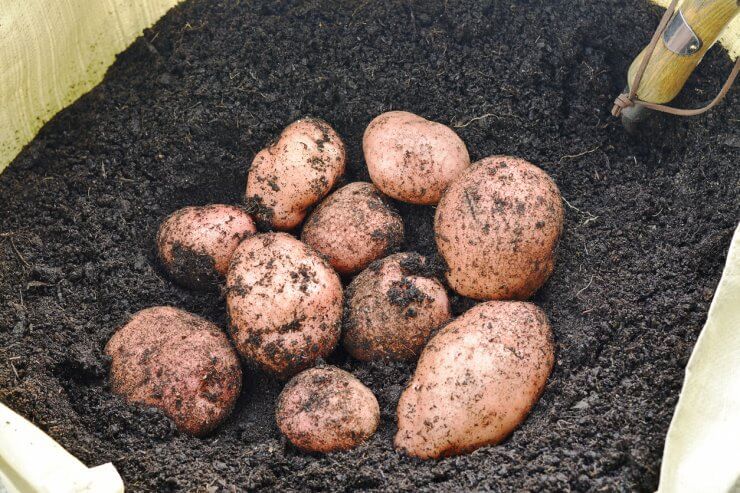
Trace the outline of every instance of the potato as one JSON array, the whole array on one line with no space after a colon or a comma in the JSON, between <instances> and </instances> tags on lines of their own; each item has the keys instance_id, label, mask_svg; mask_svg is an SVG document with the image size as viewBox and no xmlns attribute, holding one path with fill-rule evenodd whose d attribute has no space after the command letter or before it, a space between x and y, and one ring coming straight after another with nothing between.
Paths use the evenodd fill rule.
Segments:
<instances>
[{"instance_id":1,"label":"potato","mask_svg":"<svg viewBox=\"0 0 740 493\"><path fill-rule=\"evenodd\" d=\"M233 252L241 241L257 231L252 219L243 208L230 205L214 204L200 207L186 207L175 212L165 219L159 229L156 241L159 259L164 268L175 281L187 287L203 289L215 286L224 279Z\"/></svg>"},{"instance_id":2,"label":"potato","mask_svg":"<svg viewBox=\"0 0 740 493\"><path fill-rule=\"evenodd\" d=\"M542 393L554 363L554 350L550 326L544 313L532 303L493 301L478 305L449 324L433 337L422 353L413 378L402 394L397 408L398 428L394 445L409 455L425 459L451 456L466 453L485 445L499 443L522 422Z\"/></svg>"},{"instance_id":3,"label":"potato","mask_svg":"<svg viewBox=\"0 0 740 493\"><path fill-rule=\"evenodd\" d=\"M157 407L173 420L178 429L190 435L201 436L207 434L224 421L231 412L240 393L242 374L239 358L224 332L212 323L192 314L172 307L158 306L139 311L122 327L116 331L105 347L105 353L111 358L110 383L113 392L122 396L127 402Z\"/></svg>"},{"instance_id":4,"label":"potato","mask_svg":"<svg viewBox=\"0 0 740 493\"><path fill-rule=\"evenodd\" d=\"M381 114L371 121L364 133L363 140L363 150L368 170L373 183L385 194L398 200L415 204L429 205L437 203L444 191L460 172L470 165L470 159L465 144L454 131L445 125L427 120L414 114L402 111L392 111Z\"/></svg>"},{"instance_id":5,"label":"potato","mask_svg":"<svg viewBox=\"0 0 740 493\"><path fill-rule=\"evenodd\" d=\"M478 300L501 299L527 299L547 280L553 270L554 254L563 226L564 214L561 196L555 183L544 171L522 159L504 156L495 156L481 160L469 168L448 188L437 208L435 218L435 237L438 250L448 265L447 279L451 287L458 293Z\"/></svg>"},{"instance_id":6,"label":"potato","mask_svg":"<svg viewBox=\"0 0 740 493\"><path fill-rule=\"evenodd\" d=\"M431 332L451 318L450 304L445 289L440 282L425 275L428 266L425 258L415 253L398 253L376 262L356 277L349 286L346 296L343 344L348 353L355 358L364 361L387 359L399 361L415 359L419 355Z\"/></svg>"},{"instance_id":7,"label":"potato","mask_svg":"<svg viewBox=\"0 0 740 493\"><path fill-rule=\"evenodd\" d=\"M301 239L307 244L328 258L329 262L340 274L347 275L359 272L373 261L398 250L404 241L403 220L372 184L363 182L354 182L336 191L322 202L310 215L304 226Z\"/></svg>"},{"instance_id":8,"label":"potato","mask_svg":"<svg viewBox=\"0 0 740 493\"><path fill-rule=\"evenodd\" d=\"M286 233L267 233L254 236L244 241L235 251L227 276L227 289L226 298L232 336L240 353L248 360L267 372L286 378L314 364L317 358L324 357L333 351L340 337L343 295L340 279L324 259L309 247Z\"/></svg>"},{"instance_id":9,"label":"potato","mask_svg":"<svg viewBox=\"0 0 740 493\"><path fill-rule=\"evenodd\" d=\"M276 409L276 422L281 431L293 445L304 451L325 453L346 450L356 447L373 435L379 423L379 405L373 393L356 378L349 373L333 366L325 366L307 370L299 374L289 381L279 396Z\"/></svg>"},{"instance_id":10,"label":"potato","mask_svg":"<svg viewBox=\"0 0 740 493\"><path fill-rule=\"evenodd\" d=\"M259 152L255 157L248 175L246 191L246 200L249 208L263 226L280 230L291 230L303 221L308 208L325 197L345 170L346 157L344 144L338 135L325 121L315 118L303 118L286 127L276 142Z\"/></svg>"}]
</instances>

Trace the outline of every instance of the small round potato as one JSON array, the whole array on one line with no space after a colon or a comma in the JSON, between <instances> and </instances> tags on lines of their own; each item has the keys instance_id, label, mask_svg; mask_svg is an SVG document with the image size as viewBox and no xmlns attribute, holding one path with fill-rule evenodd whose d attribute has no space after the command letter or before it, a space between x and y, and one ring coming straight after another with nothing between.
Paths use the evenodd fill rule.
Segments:
<instances>
[{"instance_id":1,"label":"small round potato","mask_svg":"<svg viewBox=\"0 0 740 493\"><path fill-rule=\"evenodd\" d=\"M325 197L345 170L346 157L344 144L338 135L325 121L315 118L303 118L286 127L276 142L259 152L254 158L248 177L246 191L246 200L249 209L263 226L280 230L291 230L303 221L308 208Z\"/></svg>"},{"instance_id":2,"label":"small round potato","mask_svg":"<svg viewBox=\"0 0 740 493\"><path fill-rule=\"evenodd\" d=\"M324 200L309 217L304 226L301 239L306 243L328 258L329 262L340 274L347 275L359 272L373 261L398 250L403 243L404 231L402 218L383 197L371 183L355 182L341 188Z\"/></svg>"},{"instance_id":3,"label":"small round potato","mask_svg":"<svg viewBox=\"0 0 740 493\"><path fill-rule=\"evenodd\" d=\"M445 125L427 120L417 115L402 111L391 111L380 115L370 122L363 136L363 150L368 170L373 183L385 194L398 200L415 204L427 205L436 204L447 187L470 163L469 155L464 143L454 131Z\"/></svg>"},{"instance_id":4,"label":"small round potato","mask_svg":"<svg viewBox=\"0 0 740 493\"><path fill-rule=\"evenodd\" d=\"M161 306L141 310L116 332L106 345L105 352L111 359L110 382L112 391L124 397L127 402L158 407L173 421L179 430L192 435L201 436L207 434L222 422L231 412L241 389L242 373L239 358L224 332L212 323L192 314L172 307Z\"/></svg>"},{"instance_id":5,"label":"small round potato","mask_svg":"<svg viewBox=\"0 0 740 493\"><path fill-rule=\"evenodd\" d=\"M547 280L553 269L555 248L563 228L564 214L561 195L553 180L541 169L522 159L504 156L494 156L479 161L465 171L451 184L438 205L435 218L435 237L438 250L448 265L447 279L451 287L459 294L479 300L500 299L527 299Z\"/></svg>"},{"instance_id":6,"label":"small round potato","mask_svg":"<svg viewBox=\"0 0 740 493\"><path fill-rule=\"evenodd\" d=\"M289 381L279 396L276 411L276 420L279 428L292 444L304 451L325 453L348 450L361 444L373 435L379 423L379 405L373 393L355 377L349 373L333 366L325 366L307 370L299 374Z\"/></svg>"},{"instance_id":7,"label":"small round potato","mask_svg":"<svg viewBox=\"0 0 740 493\"><path fill-rule=\"evenodd\" d=\"M254 222L243 208L231 205L213 204L199 207L186 207L175 212L166 218L159 229L156 241L160 262L175 281L187 287L199 289L205 289L215 286L223 280L227 271L232 254L240 242L245 238L257 232Z\"/></svg>"},{"instance_id":8,"label":"small round potato","mask_svg":"<svg viewBox=\"0 0 740 493\"><path fill-rule=\"evenodd\" d=\"M242 243L235 252L227 276L226 302L231 322L231 332L239 353L263 370L285 379L314 364L317 358L324 357L333 351L340 337L342 309L342 286L338 276L325 260L309 247L286 233L267 233L253 236Z\"/></svg>"},{"instance_id":9,"label":"small round potato","mask_svg":"<svg viewBox=\"0 0 740 493\"><path fill-rule=\"evenodd\" d=\"M356 359L366 361L387 359L399 361L415 359L419 355L431 332L451 318L450 304L444 287L437 280L424 275L428 261L417 253L398 253L376 262L356 277L348 287L345 309L343 344L348 353Z\"/></svg>"},{"instance_id":10,"label":"small round potato","mask_svg":"<svg viewBox=\"0 0 740 493\"><path fill-rule=\"evenodd\" d=\"M413 378L401 396L397 409L398 429L394 445L409 455L424 459L444 457L467 453L485 445L499 443L523 421L542 393L554 362L554 349L550 327L545 314L532 303L492 301L478 305L449 324L433 337L422 353Z\"/></svg>"}]
</instances>

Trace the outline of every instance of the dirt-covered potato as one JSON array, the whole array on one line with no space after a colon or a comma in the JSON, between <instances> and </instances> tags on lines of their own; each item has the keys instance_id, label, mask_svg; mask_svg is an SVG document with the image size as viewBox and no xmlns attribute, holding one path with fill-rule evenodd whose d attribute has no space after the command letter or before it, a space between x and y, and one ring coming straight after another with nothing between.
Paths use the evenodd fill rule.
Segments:
<instances>
[{"instance_id":1,"label":"dirt-covered potato","mask_svg":"<svg viewBox=\"0 0 740 493\"><path fill-rule=\"evenodd\" d=\"M444 125L404 111L392 111L381 114L371 121L364 133L363 140L363 150L368 170L373 183L386 195L405 202L425 205L436 204L447 187L471 163L465 144L453 130Z\"/></svg>"},{"instance_id":2,"label":"dirt-covered potato","mask_svg":"<svg viewBox=\"0 0 740 493\"><path fill-rule=\"evenodd\" d=\"M293 445L305 451L326 453L347 450L358 446L374 434L379 422L379 405L373 393L355 377L349 373L333 366L326 366L309 369L299 374L289 381L279 396L276 411L277 426Z\"/></svg>"},{"instance_id":3,"label":"dirt-covered potato","mask_svg":"<svg viewBox=\"0 0 740 493\"><path fill-rule=\"evenodd\" d=\"M240 353L259 367L282 378L286 378L314 364L317 358L326 356L333 351L340 337L343 293L339 277L326 261L311 248L286 233L267 233L253 236L242 243L235 252L227 276L227 289L226 298L232 336Z\"/></svg>"},{"instance_id":4,"label":"dirt-covered potato","mask_svg":"<svg viewBox=\"0 0 740 493\"><path fill-rule=\"evenodd\" d=\"M329 259L329 263L342 275L353 274L362 270L373 261L398 250L403 243L404 231L402 218L372 184L363 182L355 182L341 188L325 199L310 215L304 226L301 239Z\"/></svg>"},{"instance_id":5,"label":"dirt-covered potato","mask_svg":"<svg viewBox=\"0 0 740 493\"><path fill-rule=\"evenodd\" d=\"M308 208L325 197L345 170L346 157L344 144L338 135L327 122L316 118L302 118L285 128L277 141L259 152L254 159L248 175L246 191L246 200L249 209L263 226L280 230L291 230L303 221Z\"/></svg>"},{"instance_id":6,"label":"dirt-covered potato","mask_svg":"<svg viewBox=\"0 0 740 493\"><path fill-rule=\"evenodd\" d=\"M110 382L112 390L130 403L158 407L173 421L179 430L192 435L201 436L210 432L230 414L241 389L242 373L238 356L225 333L212 323L190 313L172 307L160 306L139 311L122 327L118 329L106 345L105 352L111 359Z\"/></svg>"},{"instance_id":7,"label":"dirt-covered potato","mask_svg":"<svg viewBox=\"0 0 740 493\"><path fill-rule=\"evenodd\" d=\"M463 454L485 445L499 443L522 422L542 393L554 362L554 349L550 327L545 314L532 303L493 301L477 305L437 333L422 352L414 376L401 396L397 409L398 429L395 439L395 446L410 455L425 459Z\"/></svg>"},{"instance_id":8,"label":"dirt-covered potato","mask_svg":"<svg viewBox=\"0 0 740 493\"><path fill-rule=\"evenodd\" d=\"M373 263L353 280L346 293L343 344L348 353L355 358L364 361L388 359L400 361L415 359L419 355L431 332L451 318L450 304L445 289L439 281L429 277L429 267L425 258L415 253L398 253Z\"/></svg>"},{"instance_id":9,"label":"dirt-covered potato","mask_svg":"<svg viewBox=\"0 0 740 493\"><path fill-rule=\"evenodd\" d=\"M159 260L171 277L178 283L190 288L203 289L214 287L224 279L233 252L243 239L257 232L254 222L244 208L232 205L212 204L211 205L186 207L178 210L166 218L160 226L156 241Z\"/></svg>"},{"instance_id":10,"label":"dirt-covered potato","mask_svg":"<svg viewBox=\"0 0 740 493\"><path fill-rule=\"evenodd\" d=\"M547 280L553 269L555 249L563 227L564 214L561 196L556 185L546 172L522 159L504 156L492 156L477 162L465 171L451 184L438 205L435 218L435 237L438 250L448 265L447 279L451 287L460 294L479 300L500 299L527 299Z\"/></svg>"}]
</instances>

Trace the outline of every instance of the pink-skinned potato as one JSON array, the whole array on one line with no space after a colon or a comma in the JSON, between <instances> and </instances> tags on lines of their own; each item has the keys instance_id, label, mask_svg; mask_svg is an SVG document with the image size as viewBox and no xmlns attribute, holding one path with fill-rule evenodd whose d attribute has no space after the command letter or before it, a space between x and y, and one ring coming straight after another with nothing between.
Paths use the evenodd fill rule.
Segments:
<instances>
[{"instance_id":1,"label":"pink-skinned potato","mask_svg":"<svg viewBox=\"0 0 740 493\"><path fill-rule=\"evenodd\" d=\"M158 230L156 245L160 262L171 277L178 283L187 287L198 289L205 289L216 286L225 278L232 254L241 241L257 232L254 222L244 208L232 205L212 204L211 205L186 207L176 211L165 219Z\"/></svg>"},{"instance_id":2,"label":"pink-skinned potato","mask_svg":"<svg viewBox=\"0 0 740 493\"><path fill-rule=\"evenodd\" d=\"M439 252L448 265L447 278L449 285L458 293L477 300L528 299L548 279L553 270L556 247L563 228L564 214L562 199L557 186L546 172L523 159L505 156L492 156L477 162L461 174L448 188L437 207L435 217L435 239Z\"/></svg>"},{"instance_id":3,"label":"pink-skinned potato","mask_svg":"<svg viewBox=\"0 0 740 493\"><path fill-rule=\"evenodd\" d=\"M284 129L277 141L260 151L254 158L248 176L245 196L248 207L262 226L283 231L295 228L303 221L308 209L327 195L338 179L344 173L346 162L345 147L340 137L328 123L317 118L303 118L291 124Z\"/></svg>"},{"instance_id":4,"label":"pink-skinned potato","mask_svg":"<svg viewBox=\"0 0 740 493\"><path fill-rule=\"evenodd\" d=\"M133 315L127 323L116 331L105 347L105 353L111 358L110 383L113 392L120 395L129 403L151 406L161 409L175 424L179 430L194 436L206 435L219 425L230 414L239 395L242 381L242 371L238 356L225 333L212 323L182 310L165 306L159 306L142 310Z\"/></svg>"},{"instance_id":5,"label":"pink-skinned potato","mask_svg":"<svg viewBox=\"0 0 740 493\"><path fill-rule=\"evenodd\" d=\"M378 403L372 392L356 378L348 372L332 366L325 366L309 369L299 374L289 381L279 396L276 408L276 422L281 431L293 445L304 451L325 453L349 450L363 443L373 435L377 428L380 416Z\"/></svg>"},{"instance_id":6,"label":"pink-skinned potato","mask_svg":"<svg viewBox=\"0 0 740 493\"><path fill-rule=\"evenodd\" d=\"M341 188L329 196L311 213L303 228L301 239L327 258L329 262L340 274L347 275L359 272L372 262L398 250L404 241L404 225L401 217L373 185L365 182L355 182Z\"/></svg>"},{"instance_id":7,"label":"pink-skinned potato","mask_svg":"<svg viewBox=\"0 0 740 493\"><path fill-rule=\"evenodd\" d=\"M238 350L244 358L263 370L282 378L287 378L314 364L316 360L330 354L338 343L341 327L343 293L339 276L321 256L308 246L286 233L266 233L253 236L241 243L234 254L227 276L226 299L232 337Z\"/></svg>"},{"instance_id":8,"label":"pink-skinned potato","mask_svg":"<svg viewBox=\"0 0 740 493\"><path fill-rule=\"evenodd\" d=\"M371 121L363 135L363 151L368 170L373 183L385 194L400 201L423 205L431 205L436 204L447 187L462 171L470 165L470 159L466 146L457 134L449 127L408 112L400 111L392 111L381 114Z\"/></svg>"},{"instance_id":9,"label":"pink-skinned potato","mask_svg":"<svg viewBox=\"0 0 740 493\"><path fill-rule=\"evenodd\" d=\"M416 253L397 253L372 264L352 281L346 292L343 345L350 355L362 361L383 360L408 361L418 357L432 332L451 318L450 303L444 286L430 275L430 269L426 258Z\"/></svg>"},{"instance_id":10,"label":"pink-skinned potato","mask_svg":"<svg viewBox=\"0 0 740 493\"><path fill-rule=\"evenodd\" d=\"M446 326L433 337L423 351L412 379L402 394L397 408L398 428L394 446L411 456L426 459L453 456L470 452L480 447L501 442L523 421L542 393L554 362L554 348L550 326L544 313L532 303L511 301L490 301L476 306Z\"/></svg>"}]
</instances>

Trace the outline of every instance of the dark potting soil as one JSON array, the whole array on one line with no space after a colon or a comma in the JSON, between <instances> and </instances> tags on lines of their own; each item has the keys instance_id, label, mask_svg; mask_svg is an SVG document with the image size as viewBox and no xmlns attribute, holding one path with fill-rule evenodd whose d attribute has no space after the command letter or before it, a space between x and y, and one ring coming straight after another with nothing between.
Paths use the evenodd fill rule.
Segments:
<instances>
[{"instance_id":1,"label":"dark potting soil","mask_svg":"<svg viewBox=\"0 0 740 493\"><path fill-rule=\"evenodd\" d=\"M360 490L650 490L656 488L664 437L679 393L685 364L704 320L740 210L738 90L709 115L690 119L667 118L661 131L639 139L629 137L608 113L614 96L623 86L627 65L648 40L662 12L642 1L305 2L189 0L175 9L121 55L101 85L52 120L0 178L0 400L30 419L89 465L113 461L131 491ZM157 267L153 249L155 230L164 216L185 205L241 201L251 157L290 122L307 114L327 119L344 138L350 155L346 181L368 179L360 148L363 129L374 116L389 109L405 109L456 127L474 159L500 153L526 157L552 174L566 199L566 225L554 274L533 300L549 314L557 341L557 363L544 394L525 423L506 442L457 458L422 463L392 450L396 402L413 369L413 364L359 364L339 352L329 360L354 373L376 393L383 413L379 430L368 444L347 453L312 457L288 446L274 424L274 404L282 384L249 371L234 415L208 439L185 437L158 411L127 406L109 391L103 345L131 312L160 303L181 307L225 326L224 300L218 294L189 291L172 284ZM677 103L697 106L714 95L732 65L719 48L713 48ZM432 209L398 204L407 228L406 250L433 254ZM461 312L472 303L455 298L455 311Z\"/></svg>"}]
</instances>

